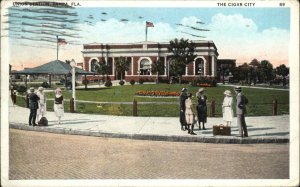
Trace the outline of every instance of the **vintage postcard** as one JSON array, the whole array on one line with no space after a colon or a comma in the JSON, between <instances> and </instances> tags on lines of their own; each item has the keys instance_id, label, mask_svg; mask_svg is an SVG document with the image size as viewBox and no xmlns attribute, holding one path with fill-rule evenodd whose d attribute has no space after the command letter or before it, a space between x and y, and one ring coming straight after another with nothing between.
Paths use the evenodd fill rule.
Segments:
<instances>
[{"instance_id":1,"label":"vintage postcard","mask_svg":"<svg viewBox=\"0 0 300 187\"><path fill-rule=\"evenodd\" d=\"M1 4L1 185L6 186L299 186L299 2L294 0L240 1L183 1L179 0L169 1L90 1L58 0L48 1L3 0Z\"/></svg>"}]
</instances>

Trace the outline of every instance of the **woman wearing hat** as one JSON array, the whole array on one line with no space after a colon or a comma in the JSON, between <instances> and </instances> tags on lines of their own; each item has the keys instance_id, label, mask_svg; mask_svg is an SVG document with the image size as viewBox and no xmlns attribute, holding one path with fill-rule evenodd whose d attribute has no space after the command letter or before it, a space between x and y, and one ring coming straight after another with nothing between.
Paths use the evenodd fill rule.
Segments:
<instances>
[{"instance_id":1,"label":"woman wearing hat","mask_svg":"<svg viewBox=\"0 0 300 187\"><path fill-rule=\"evenodd\" d=\"M197 135L193 132L195 120L195 116L193 108L192 99L191 101L192 97L192 93L188 94L188 97L185 102L185 108L186 106L185 115L186 121L188 128L188 133L192 135Z\"/></svg>"},{"instance_id":2,"label":"woman wearing hat","mask_svg":"<svg viewBox=\"0 0 300 187\"><path fill-rule=\"evenodd\" d=\"M233 115L232 102L233 100L231 92L232 91L226 90L224 93L225 96L223 102L222 106L223 120L226 121L226 125L229 126L230 126L232 121Z\"/></svg>"},{"instance_id":3,"label":"woman wearing hat","mask_svg":"<svg viewBox=\"0 0 300 187\"><path fill-rule=\"evenodd\" d=\"M203 130L207 130L205 128L205 124L207 121L207 106L206 101L207 103L207 98L204 94L205 89L204 88L200 88L196 94L197 98L197 113L199 126L199 130L201 130L201 124L202 122Z\"/></svg>"},{"instance_id":4,"label":"woman wearing hat","mask_svg":"<svg viewBox=\"0 0 300 187\"><path fill-rule=\"evenodd\" d=\"M46 116L46 97L43 91L44 89L43 87L39 87L38 89L37 96L40 98L38 104L38 108L39 106L37 113L37 119L39 122L39 115L42 115L42 118L45 114Z\"/></svg>"},{"instance_id":5,"label":"woman wearing hat","mask_svg":"<svg viewBox=\"0 0 300 187\"><path fill-rule=\"evenodd\" d=\"M187 94L187 90L186 88L182 88L181 93L179 98L180 102L180 118L181 130L183 130L183 131L187 129L187 127L185 115L186 108L185 106L185 102L188 96Z\"/></svg>"},{"instance_id":6,"label":"woman wearing hat","mask_svg":"<svg viewBox=\"0 0 300 187\"><path fill-rule=\"evenodd\" d=\"M64 113L64 105L62 92L60 88L57 88L55 91L54 106L55 115L58 117L58 124L61 124L60 119L61 121L61 117L63 117Z\"/></svg>"}]
</instances>

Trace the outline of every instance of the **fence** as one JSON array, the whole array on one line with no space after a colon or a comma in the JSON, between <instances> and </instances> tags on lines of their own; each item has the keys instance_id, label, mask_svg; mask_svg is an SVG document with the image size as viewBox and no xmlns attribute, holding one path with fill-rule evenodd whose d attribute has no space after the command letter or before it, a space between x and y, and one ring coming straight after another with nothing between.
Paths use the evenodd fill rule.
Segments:
<instances>
[{"instance_id":1,"label":"fence","mask_svg":"<svg viewBox=\"0 0 300 187\"><path fill-rule=\"evenodd\" d=\"M179 102L138 102L135 100L131 102L98 102L80 101L76 101L76 112L81 113L101 114L108 115L131 116L142 116L165 117L179 117ZM246 112L247 116L265 116L276 115L289 114L289 103L281 103L274 99L272 103L251 103L246 106ZM222 103L218 103L214 100L207 103L207 113L209 117L222 117ZM21 96L17 96L16 105L28 107L27 106L26 98ZM73 112L72 106L69 99L64 101L65 111L68 112ZM53 111L53 99L51 100L47 100L47 111ZM196 104L194 104L194 108L196 112ZM232 107L235 113L235 106Z\"/></svg>"}]
</instances>

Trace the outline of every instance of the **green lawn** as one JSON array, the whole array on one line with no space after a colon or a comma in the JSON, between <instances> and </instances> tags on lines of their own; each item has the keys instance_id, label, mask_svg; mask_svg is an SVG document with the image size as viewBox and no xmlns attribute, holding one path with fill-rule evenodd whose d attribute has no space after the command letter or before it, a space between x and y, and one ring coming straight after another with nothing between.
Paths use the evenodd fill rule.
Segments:
<instances>
[{"instance_id":1,"label":"green lawn","mask_svg":"<svg viewBox=\"0 0 300 187\"><path fill-rule=\"evenodd\" d=\"M135 96L135 92L139 90L149 90L172 91L179 91L185 86L194 96L199 88L188 85L168 84L160 84L156 85L150 84L146 84L142 85L134 85L118 86L107 88L91 88L87 90L81 89L76 89L76 99L80 100L100 102L132 102L135 98L138 103L138 116L178 116L178 98L152 98ZM247 106L247 115L251 116L272 115L272 103L273 99L277 99L278 103L278 114L289 114L289 91L255 89L253 88L244 88L243 91L250 103ZM93 113L113 115L132 115L132 104L107 104L85 103L77 102L77 112L88 113ZM223 93L227 88L233 92L233 87L219 86L218 87L206 88L206 94L208 98L208 115L210 110L210 104L213 99L216 103L216 116L221 116L221 106L223 99ZM49 111L53 111L53 101L47 101L47 108ZM71 95L71 91L63 91L64 98L69 99ZM25 105L24 99L18 97L17 102L21 107ZM47 98L54 98L54 92L47 92ZM65 101L65 110L69 112L69 102ZM154 104L139 104L139 102L157 102ZM160 102L170 102L170 104L160 104ZM196 104L195 97L193 99Z\"/></svg>"}]
</instances>

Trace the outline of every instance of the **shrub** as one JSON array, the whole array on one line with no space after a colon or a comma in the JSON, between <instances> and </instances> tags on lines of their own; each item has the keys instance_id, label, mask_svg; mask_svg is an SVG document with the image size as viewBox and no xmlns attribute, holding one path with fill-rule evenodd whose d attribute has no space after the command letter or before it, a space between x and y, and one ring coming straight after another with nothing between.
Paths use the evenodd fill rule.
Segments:
<instances>
[{"instance_id":1,"label":"shrub","mask_svg":"<svg viewBox=\"0 0 300 187\"><path fill-rule=\"evenodd\" d=\"M135 84L135 80L131 79L130 82L131 85L134 85Z\"/></svg>"},{"instance_id":2,"label":"shrub","mask_svg":"<svg viewBox=\"0 0 300 187\"><path fill-rule=\"evenodd\" d=\"M144 83L144 79L139 79L139 84L143 84Z\"/></svg>"},{"instance_id":3,"label":"shrub","mask_svg":"<svg viewBox=\"0 0 300 187\"><path fill-rule=\"evenodd\" d=\"M25 93L27 90L27 88L23 85L21 85L17 87L17 92L19 92L21 94Z\"/></svg>"},{"instance_id":4,"label":"shrub","mask_svg":"<svg viewBox=\"0 0 300 187\"><path fill-rule=\"evenodd\" d=\"M106 88L107 87L111 87L112 86L112 82L109 80L108 79L105 83Z\"/></svg>"},{"instance_id":5,"label":"shrub","mask_svg":"<svg viewBox=\"0 0 300 187\"><path fill-rule=\"evenodd\" d=\"M66 83L66 88L68 89L72 89L72 83L73 82L69 81ZM75 87L79 85L75 80Z\"/></svg>"},{"instance_id":6,"label":"shrub","mask_svg":"<svg viewBox=\"0 0 300 187\"><path fill-rule=\"evenodd\" d=\"M82 79L82 84L89 84L89 80L87 79L83 80Z\"/></svg>"},{"instance_id":7,"label":"shrub","mask_svg":"<svg viewBox=\"0 0 300 187\"><path fill-rule=\"evenodd\" d=\"M48 83L46 82L44 82L40 85L44 88L49 88L50 87Z\"/></svg>"},{"instance_id":8,"label":"shrub","mask_svg":"<svg viewBox=\"0 0 300 187\"><path fill-rule=\"evenodd\" d=\"M19 86L17 84L13 84L12 87L13 90L17 90Z\"/></svg>"},{"instance_id":9,"label":"shrub","mask_svg":"<svg viewBox=\"0 0 300 187\"><path fill-rule=\"evenodd\" d=\"M120 80L119 83L122 87L125 83L124 80Z\"/></svg>"}]
</instances>

